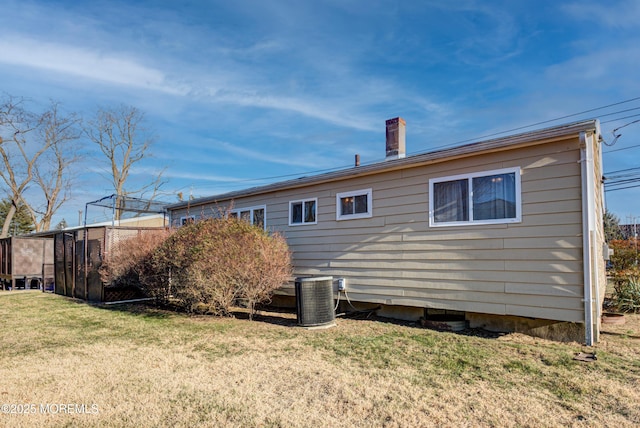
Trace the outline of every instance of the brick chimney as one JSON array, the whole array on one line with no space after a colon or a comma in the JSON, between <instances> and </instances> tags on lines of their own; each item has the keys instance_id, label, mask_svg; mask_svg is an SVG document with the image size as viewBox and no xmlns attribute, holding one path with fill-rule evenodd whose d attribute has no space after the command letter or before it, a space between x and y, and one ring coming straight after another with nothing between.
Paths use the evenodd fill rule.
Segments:
<instances>
[{"instance_id":1,"label":"brick chimney","mask_svg":"<svg viewBox=\"0 0 640 428\"><path fill-rule=\"evenodd\" d=\"M386 121L386 160L397 159L403 158L406 156L405 135L406 122L402 118L398 117Z\"/></svg>"}]
</instances>

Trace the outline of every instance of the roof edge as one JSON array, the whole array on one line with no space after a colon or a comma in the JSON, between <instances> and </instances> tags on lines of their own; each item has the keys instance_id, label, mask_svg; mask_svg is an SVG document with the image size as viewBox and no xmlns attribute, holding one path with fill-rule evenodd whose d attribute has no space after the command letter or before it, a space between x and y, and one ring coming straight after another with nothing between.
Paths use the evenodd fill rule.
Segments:
<instances>
[{"instance_id":1,"label":"roof edge","mask_svg":"<svg viewBox=\"0 0 640 428\"><path fill-rule=\"evenodd\" d=\"M590 119L532 131L467 144L450 148L417 154L394 160L387 160L367 165L359 166L326 173L268 184L196 199L167 205L167 211L188 207L203 205L220 201L231 200L235 198L299 187L342 179L346 177L357 175L367 175L384 171L400 169L426 163L440 162L473 154L507 149L523 145L548 143L553 140L579 134L588 131L595 131L599 129L598 119Z\"/></svg>"}]
</instances>

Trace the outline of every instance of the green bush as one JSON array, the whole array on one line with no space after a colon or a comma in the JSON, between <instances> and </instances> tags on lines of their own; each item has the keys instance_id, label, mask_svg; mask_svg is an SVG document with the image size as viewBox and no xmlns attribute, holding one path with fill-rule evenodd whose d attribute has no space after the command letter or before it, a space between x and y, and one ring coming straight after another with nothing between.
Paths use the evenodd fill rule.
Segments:
<instances>
[{"instance_id":1,"label":"green bush","mask_svg":"<svg viewBox=\"0 0 640 428\"><path fill-rule=\"evenodd\" d=\"M640 312L640 281L637 270L634 275L630 275L625 283L617 284L615 286L614 303L618 310L624 312Z\"/></svg>"},{"instance_id":2,"label":"green bush","mask_svg":"<svg viewBox=\"0 0 640 428\"><path fill-rule=\"evenodd\" d=\"M180 228L157 248L147 262L141 282L147 293L161 300L175 304L189 312L229 315L230 309L238 299L245 299L250 309L250 317L254 314L256 304L269 301L274 291L287 281L291 274L291 256L285 240L280 234L270 234L244 221L232 218L203 220Z\"/></svg>"},{"instance_id":3,"label":"green bush","mask_svg":"<svg viewBox=\"0 0 640 428\"><path fill-rule=\"evenodd\" d=\"M617 240L611 241L610 246L615 251L611 258L612 269L612 278L614 285L614 292L612 298L613 306L618 310L624 312L640 312L640 267L636 264L637 256L637 246L639 243L633 238L628 240Z\"/></svg>"}]
</instances>

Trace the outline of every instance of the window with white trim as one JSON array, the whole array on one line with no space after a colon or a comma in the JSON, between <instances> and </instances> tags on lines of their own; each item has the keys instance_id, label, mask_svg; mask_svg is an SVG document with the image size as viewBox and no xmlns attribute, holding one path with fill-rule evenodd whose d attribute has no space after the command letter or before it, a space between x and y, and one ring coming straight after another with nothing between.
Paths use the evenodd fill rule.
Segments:
<instances>
[{"instance_id":1,"label":"window with white trim","mask_svg":"<svg viewBox=\"0 0 640 428\"><path fill-rule=\"evenodd\" d=\"M183 226L187 224L195 223L195 216L193 215L189 215L191 216L184 216L180 218L180 225Z\"/></svg>"},{"instance_id":2,"label":"window with white trim","mask_svg":"<svg viewBox=\"0 0 640 428\"><path fill-rule=\"evenodd\" d=\"M437 178L429 180L429 199L430 209L429 216L430 226L449 226L475 224L515 223L521 221L521 169L517 167Z\"/></svg>"},{"instance_id":3,"label":"window with white trim","mask_svg":"<svg viewBox=\"0 0 640 428\"><path fill-rule=\"evenodd\" d=\"M336 220L343 220L372 217L372 189L361 190L338 193L336 196Z\"/></svg>"},{"instance_id":4,"label":"window with white trim","mask_svg":"<svg viewBox=\"0 0 640 428\"><path fill-rule=\"evenodd\" d=\"M255 225L266 229L266 206L264 205L251 207L241 208L232 210L229 215L234 218L239 218L248 222L253 225Z\"/></svg>"},{"instance_id":5,"label":"window with white trim","mask_svg":"<svg viewBox=\"0 0 640 428\"><path fill-rule=\"evenodd\" d=\"M313 198L311 199L297 200L289 202L289 225L293 226L313 224L317 224L317 198Z\"/></svg>"}]
</instances>

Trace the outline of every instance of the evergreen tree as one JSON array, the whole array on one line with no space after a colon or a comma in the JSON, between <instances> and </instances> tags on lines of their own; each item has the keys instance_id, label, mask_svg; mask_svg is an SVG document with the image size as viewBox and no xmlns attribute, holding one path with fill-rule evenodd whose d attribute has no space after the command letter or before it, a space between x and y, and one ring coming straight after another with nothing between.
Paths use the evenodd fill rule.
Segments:
<instances>
[{"instance_id":1,"label":"evergreen tree","mask_svg":"<svg viewBox=\"0 0 640 428\"><path fill-rule=\"evenodd\" d=\"M619 224L620 220L616 215L608 211L606 211L603 217L605 238L606 242L610 242L612 240L616 240L623 239L622 233Z\"/></svg>"},{"instance_id":2,"label":"evergreen tree","mask_svg":"<svg viewBox=\"0 0 640 428\"><path fill-rule=\"evenodd\" d=\"M20 204L12 218L8 232L9 236L16 236L30 233L34 231L35 227L32 219L26 206L22 204ZM4 223L4 221L11 207L12 203L10 199L5 199L0 202L0 224Z\"/></svg>"},{"instance_id":3,"label":"evergreen tree","mask_svg":"<svg viewBox=\"0 0 640 428\"><path fill-rule=\"evenodd\" d=\"M56 230L62 230L68 227L68 225L65 219L63 218L55 227Z\"/></svg>"}]
</instances>

